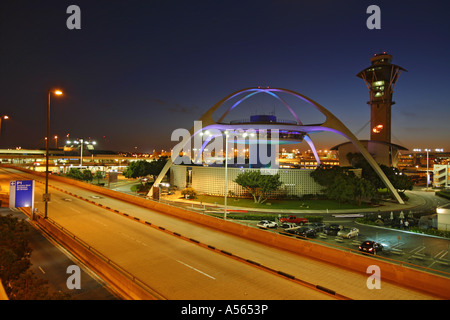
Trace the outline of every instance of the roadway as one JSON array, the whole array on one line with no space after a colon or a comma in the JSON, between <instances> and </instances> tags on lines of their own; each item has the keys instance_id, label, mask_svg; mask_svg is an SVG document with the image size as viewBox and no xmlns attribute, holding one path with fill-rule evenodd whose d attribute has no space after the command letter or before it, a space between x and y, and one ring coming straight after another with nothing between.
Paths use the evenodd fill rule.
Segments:
<instances>
[{"instance_id":1,"label":"roadway","mask_svg":"<svg viewBox=\"0 0 450 320\"><path fill-rule=\"evenodd\" d=\"M31 269L38 277L47 281L50 292L64 292L70 295L70 299L75 300L119 300L118 296L114 293L111 288L87 268L84 264L55 242L47 235L38 229L31 227L29 235L29 244L32 250L30 259L31 265ZM69 290L66 285L67 277L70 276L66 273L68 265L76 265L80 267L80 274L81 290ZM24 213L17 209L1 208L0 215L11 215L16 218L30 222L28 218Z\"/></svg>"},{"instance_id":2,"label":"roadway","mask_svg":"<svg viewBox=\"0 0 450 320\"><path fill-rule=\"evenodd\" d=\"M95 205L51 188L52 199L49 205L49 217L57 222L127 270L134 274L167 299L174 300L230 300L266 300L329 299L333 297L257 268L183 240L162 231L131 220ZM281 270L307 282L328 288L353 299L435 299L433 296L384 281L380 290L370 290L366 287L367 275L341 269L323 262L314 260L192 223L114 199L108 198L90 191L50 180L50 185L98 202L122 212L126 212L157 225L237 255L260 263L276 270ZM27 179L44 180L43 178L11 169L0 169L0 182L3 186L8 180ZM44 207L41 201L44 188L43 183L36 183L35 206L42 212Z\"/></svg>"}]
</instances>

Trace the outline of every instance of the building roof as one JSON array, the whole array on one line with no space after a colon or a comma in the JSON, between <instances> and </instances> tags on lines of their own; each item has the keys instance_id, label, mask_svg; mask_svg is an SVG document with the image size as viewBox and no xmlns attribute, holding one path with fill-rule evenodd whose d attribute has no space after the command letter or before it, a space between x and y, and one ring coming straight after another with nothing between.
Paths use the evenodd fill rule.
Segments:
<instances>
[{"instance_id":1,"label":"building roof","mask_svg":"<svg viewBox=\"0 0 450 320\"><path fill-rule=\"evenodd\" d=\"M373 143L378 143L387 145L395 147L400 150L408 150L407 148L399 145L382 141L370 140L358 140L362 143L368 142ZM348 144L352 144L352 142L344 142L329 149L332 150L338 150L338 148L344 145Z\"/></svg>"}]
</instances>

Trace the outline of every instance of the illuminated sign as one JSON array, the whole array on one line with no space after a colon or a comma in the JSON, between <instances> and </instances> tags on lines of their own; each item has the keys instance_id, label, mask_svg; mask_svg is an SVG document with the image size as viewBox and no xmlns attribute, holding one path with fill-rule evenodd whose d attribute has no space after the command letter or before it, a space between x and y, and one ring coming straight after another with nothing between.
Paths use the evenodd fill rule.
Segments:
<instances>
[{"instance_id":1,"label":"illuminated sign","mask_svg":"<svg viewBox=\"0 0 450 320\"><path fill-rule=\"evenodd\" d=\"M34 208L34 194L35 180L19 180L17 181L10 181L10 192L9 207L11 208L30 207Z\"/></svg>"},{"instance_id":2,"label":"illuminated sign","mask_svg":"<svg viewBox=\"0 0 450 320\"><path fill-rule=\"evenodd\" d=\"M375 126L372 130L374 133L380 133L383 128L383 125L380 124L380 125Z\"/></svg>"}]
</instances>

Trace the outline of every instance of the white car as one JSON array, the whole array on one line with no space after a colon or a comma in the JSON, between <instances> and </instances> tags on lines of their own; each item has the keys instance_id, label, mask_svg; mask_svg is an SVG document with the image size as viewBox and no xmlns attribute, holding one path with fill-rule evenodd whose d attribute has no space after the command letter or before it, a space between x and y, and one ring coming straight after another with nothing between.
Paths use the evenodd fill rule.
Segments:
<instances>
[{"instance_id":1,"label":"white car","mask_svg":"<svg viewBox=\"0 0 450 320\"><path fill-rule=\"evenodd\" d=\"M359 229L355 228L343 228L342 230L338 231L337 236L344 238L348 238L357 237L359 234Z\"/></svg>"},{"instance_id":2,"label":"white car","mask_svg":"<svg viewBox=\"0 0 450 320\"><path fill-rule=\"evenodd\" d=\"M257 223L258 228L259 227L264 228L276 228L277 226L277 224L275 222L267 220L263 220Z\"/></svg>"}]
</instances>

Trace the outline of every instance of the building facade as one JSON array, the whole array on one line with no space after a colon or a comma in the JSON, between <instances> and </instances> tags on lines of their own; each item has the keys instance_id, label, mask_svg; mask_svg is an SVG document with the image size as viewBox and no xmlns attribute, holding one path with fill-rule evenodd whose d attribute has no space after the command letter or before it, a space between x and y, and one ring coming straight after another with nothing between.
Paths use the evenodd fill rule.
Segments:
<instances>
[{"instance_id":1,"label":"building facade","mask_svg":"<svg viewBox=\"0 0 450 320\"><path fill-rule=\"evenodd\" d=\"M450 184L450 164L436 165L436 163L433 167L433 186L439 188L447 188Z\"/></svg>"},{"instance_id":2,"label":"building facade","mask_svg":"<svg viewBox=\"0 0 450 320\"><path fill-rule=\"evenodd\" d=\"M272 197L283 196L296 196L300 197L307 194L317 194L323 189L310 175L313 170L303 169L263 169L241 168L227 168L227 186L228 192L240 197L245 196L247 191L233 181L241 173L245 171L261 171L262 174L274 174L278 173L283 184L279 189L271 194ZM183 165L173 165L170 169L170 182L172 186L176 186L179 190L189 186L196 190L197 193L211 195L224 196L225 192L225 167L219 167L193 166Z\"/></svg>"}]
</instances>

